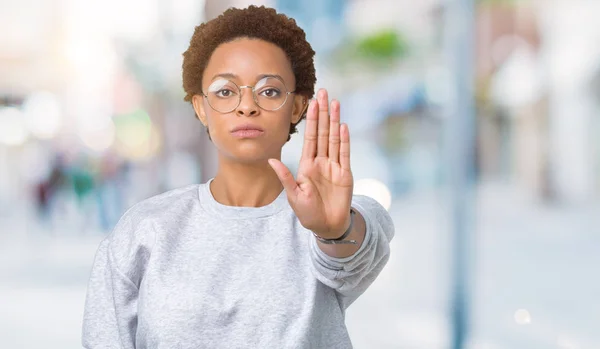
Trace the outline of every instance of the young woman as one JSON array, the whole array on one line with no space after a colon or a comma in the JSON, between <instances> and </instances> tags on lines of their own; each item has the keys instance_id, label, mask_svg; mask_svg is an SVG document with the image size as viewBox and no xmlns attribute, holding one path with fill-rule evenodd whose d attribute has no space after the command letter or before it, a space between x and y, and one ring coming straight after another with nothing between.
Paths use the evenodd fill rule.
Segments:
<instances>
[{"instance_id":1,"label":"young woman","mask_svg":"<svg viewBox=\"0 0 600 349\"><path fill-rule=\"evenodd\" d=\"M174 190L144 201L129 209L98 249L88 288L83 327L83 347L91 348L352 348L344 322L345 310L373 282L389 258L389 243L395 233L392 221L385 209L371 198L353 195L353 178L350 165L349 127L340 123L340 103L334 100L329 104L327 92L321 89L313 101L315 79L314 52L293 20L268 8L252 6L246 9L229 9L217 18L196 28L183 61L183 85L200 121L205 125L218 152L219 164L216 176L205 183ZM300 121L307 118L301 159L296 177L280 162L281 150Z\"/></svg>"}]
</instances>

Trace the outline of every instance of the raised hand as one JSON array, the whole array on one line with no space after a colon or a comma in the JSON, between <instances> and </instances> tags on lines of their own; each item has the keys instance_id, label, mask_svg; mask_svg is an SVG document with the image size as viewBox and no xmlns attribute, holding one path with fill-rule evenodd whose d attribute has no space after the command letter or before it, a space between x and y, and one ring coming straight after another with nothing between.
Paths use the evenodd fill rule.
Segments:
<instances>
[{"instance_id":1,"label":"raised hand","mask_svg":"<svg viewBox=\"0 0 600 349\"><path fill-rule=\"evenodd\" d=\"M317 100L312 101L308 109L303 149L296 180L285 165L276 159L269 159L269 163L276 173L284 187L290 204L303 226L324 238L336 238L342 235L350 224L350 208L353 190L353 178L350 166L350 153L349 132L347 124L340 124L340 103L334 99L329 107L327 91L322 88L318 93Z\"/></svg>"}]
</instances>

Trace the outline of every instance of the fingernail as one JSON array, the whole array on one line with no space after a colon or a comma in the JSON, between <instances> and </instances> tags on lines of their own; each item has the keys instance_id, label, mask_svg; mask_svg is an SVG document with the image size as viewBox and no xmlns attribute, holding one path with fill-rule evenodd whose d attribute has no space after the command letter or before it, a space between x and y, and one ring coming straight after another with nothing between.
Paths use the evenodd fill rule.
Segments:
<instances>
[{"instance_id":1,"label":"fingernail","mask_svg":"<svg viewBox=\"0 0 600 349\"><path fill-rule=\"evenodd\" d=\"M324 89L320 89L318 95L318 99L320 104L328 103L327 102L326 98L327 100L326 91Z\"/></svg>"},{"instance_id":2,"label":"fingernail","mask_svg":"<svg viewBox=\"0 0 600 349\"><path fill-rule=\"evenodd\" d=\"M336 111L336 113L339 109L339 102L335 99L333 99L331 103L331 105L332 111Z\"/></svg>"}]
</instances>

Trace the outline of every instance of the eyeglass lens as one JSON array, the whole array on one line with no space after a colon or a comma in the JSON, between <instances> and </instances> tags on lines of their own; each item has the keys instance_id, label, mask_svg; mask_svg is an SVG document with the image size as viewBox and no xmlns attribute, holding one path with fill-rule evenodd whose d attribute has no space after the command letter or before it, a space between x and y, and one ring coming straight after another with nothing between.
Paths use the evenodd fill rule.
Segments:
<instances>
[{"instance_id":1,"label":"eyeglass lens","mask_svg":"<svg viewBox=\"0 0 600 349\"><path fill-rule=\"evenodd\" d=\"M212 108L219 112L225 113L230 112L237 108L241 100L241 89L233 82L226 79L218 79L213 82L207 90L207 96L208 102ZM265 77L257 82L253 89L253 98L260 108L271 111L280 108L285 102L287 98L287 91L285 86L281 80L273 77Z\"/></svg>"}]
</instances>

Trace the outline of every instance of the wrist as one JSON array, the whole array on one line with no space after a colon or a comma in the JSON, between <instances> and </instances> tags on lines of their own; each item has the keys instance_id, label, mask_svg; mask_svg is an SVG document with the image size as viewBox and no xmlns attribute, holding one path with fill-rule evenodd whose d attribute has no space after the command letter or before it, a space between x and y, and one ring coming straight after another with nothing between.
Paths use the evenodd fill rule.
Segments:
<instances>
[{"instance_id":1,"label":"wrist","mask_svg":"<svg viewBox=\"0 0 600 349\"><path fill-rule=\"evenodd\" d=\"M353 240L348 240L348 238L351 234L353 229L353 224L354 220L353 216L357 213L352 207L349 212L346 224L346 229L343 231L325 235L322 235L313 231L313 235L321 242L326 244L349 243L357 243Z\"/></svg>"},{"instance_id":2,"label":"wrist","mask_svg":"<svg viewBox=\"0 0 600 349\"><path fill-rule=\"evenodd\" d=\"M344 234L348 233L351 228L352 228L352 223L353 219L352 216L354 213L355 212L351 208L347 217L345 225L344 224L344 229L334 234L331 235L333 235L332 239L338 239L344 235Z\"/></svg>"}]
</instances>

